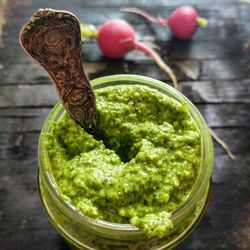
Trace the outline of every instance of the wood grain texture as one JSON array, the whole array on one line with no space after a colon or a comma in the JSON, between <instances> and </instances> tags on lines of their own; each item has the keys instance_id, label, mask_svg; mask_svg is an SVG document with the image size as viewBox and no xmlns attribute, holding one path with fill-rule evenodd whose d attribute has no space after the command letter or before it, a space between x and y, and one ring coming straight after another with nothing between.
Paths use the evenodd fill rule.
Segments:
<instances>
[{"instance_id":1,"label":"wood grain texture","mask_svg":"<svg viewBox=\"0 0 250 250\"><path fill-rule=\"evenodd\" d=\"M220 80L212 81L184 81L180 83L181 92L189 98L193 102L196 104L207 103L213 104L232 103L250 103L250 79L243 79L245 80L219 81ZM1 86L0 101L0 108L19 107L28 107L51 106L55 104L58 100L55 89L52 84L46 81L43 81L38 84L34 82L40 82L33 79L31 84L12 85L7 85ZM98 76L102 75L99 70ZM235 86L239 86L236 89Z\"/></svg>"},{"instance_id":2,"label":"wood grain texture","mask_svg":"<svg viewBox=\"0 0 250 250\"><path fill-rule=\"evenodd\" d=\"M207 122L209 126L218 128L220 127L224 128L231 127L250 127L250 122L249 124L250 116L249 110L250 108L250 104L243 104L239 103L239 104L197 104L196 106L199 110ZM1 115L0 132L9 132L13 131L17 132L28 131L40 131L40 130L45 119L48 114L53 106L50 106L46 108L31 107L25 108L9 108L1 109ZM237 110L237 112L234 111Z\"/></svg>"},{"instance_id":3,"label":"wood grain texture","mask_svg":"<svg viewBox=\"0 0 250 250\"><path fill-rule=\"evenodd\" d=\"M5 17L5 9L7 4L7 0L2 0L0 3L0 47L3 46L2 41L2 36L3 26L6 22Z\"/></svg>"},{"instance_id":4,"label":"wood grain texture","mask_svg":"<svg viewBox=\"0 0 250 250\"><path fill-rule=\"evenodd\" d=\"M82 22L98 25L111 18L124 18L134 26L139 40L157 45L157 50L163 58L173 69L180 80L181 91L196 105L214 131L229 145L236 157L236 161L231 161L222 149L214 142L215 162L212 177L212 187L210 199L205 215L198 226L176 250L201 250L213 249L246 250L250 249L250 187L249 183L250 173L250 128L250 27L250 5L236 0L194 0L188 1L198 9L200 15L208 18L208 29L200 29L189 43L173 39L167 28L150 24L138 16L118 12L120 7L132 6L142 8L157 16L167 17L175 7L187 2L182 0L157 0L153 1L143 0L83 0L61 1L49 0L40 1L30 0L8 0L5 13L7 22L3 28L2 42L4 47L0 49L0 209L0 250L31 250L38 249L69 250L66 244L50 224L42 209L37 190L37 146L39 134L45 118L58 99L49 78L21 49L17 40L20 28L38 8L48 7L69 10L76 14ZM82 46L85 65L91 79L106 75L124 73L141 74L162 80L168 84L170 79L145 55L136 51L130 53L120 60L111 60L102 56L94 40L88 40Z\"/></svg>"},{"instance_id":5,"label":"wood grain texture","mask_svg":"<svg viewBox=\"0 0 250 250\"><path fill-rule=\"evenodd\" d=\"M11 158L13 160L25 160L37 157L37 151L39 135L39 130L35 131L8 131L0 132L0 160L7 160ZM214 128L214 131L230 145L232 150L237 156L237 158L242 159L242 155L246 155L249 151L250 145L250 132L249 127L242 128L236 127L229 128ZM225 153L215 141L214 145L216 157L224 157ZM238 171L237 166L235 171ZM228 162L229 160L224 159Z\"/></svg>"},{"instance_id":6,"label":"wood grain texture","mask_svg":"<svg viewBox=\"0 0 250 250\"><path fill-rule=\"evenodd\" d=\"M250 157L243 153L241 160L236 165L224 155L218 156L214 170L212 192L207 210L205 215L200 223L190 236L178 249L211 249L211 243L209 239L213 238L213 249L219 249L222 245L227 249L245 249L238 246L248 246L247 238L239 235L245 234L244 230L247 230L245 220L247 215L247 207L249 203L249 186L245 176L250 174L249 169L245 169L245 164L250 164ZM22 249L31 249L35 247L38 249L67 249L59 239L55 232L49 224L41 208L40 202L37 196L36 176L37 170L37 161L28 159L30 160L9 160L0 162L1 175L0 190L5 194L1 196L1 201L5 200L2 207L2 221L5 222L0 224L2 241L1 245L15 248L18 245ZM13 229L14 226L16 237L6 239ZM237 220L224 219L222 224L221 217L224 218L237 218ZM6 168L6 164L11 164L12 170ZM238 237L242 237L244 241L239 242ZM226 237L218 237L219 232ZM231 190L232 183L236 188ZM13 205L13 201L17 205L9 209ZM225 210L225 206L231 208ZM228 170L233 173L231 175Z\"/></svg>"},{"instance_id":7,"label":"wood grain texture","mask_svg":"<svg viewBox=\"0 0 250 250\"><path fill-rule=\"evenodd\" d=\"M205 61L192 60L166 61L170 67L174 70L179 81L196 80L202 81L205 80L219 81L228 80L228 81L235 80L235 82L238 80L250 79L250 67L245 66L246 60L239 60L229 59L227 60L203 60ZM129 56L123 60L108 60L102 59L102 61L85 63L88 74L91 79L105 75L112 74L120 74L124 73L144 75L164 81L170 81L169 77L152 61L152 59L145 56L142 57L138 52L133 52L133 57ZM28 63L26 64L17 64L7 65L2 69L0 69L1 74L0 79L3 84L19 84L34 83L35 81L44 82L44 81L49 82L49 76L35 64ZM137 57L141 58L141 60L137 60ZM22 72L26 72L28 74L22 74Z\"/></svg>"}]
</instances>

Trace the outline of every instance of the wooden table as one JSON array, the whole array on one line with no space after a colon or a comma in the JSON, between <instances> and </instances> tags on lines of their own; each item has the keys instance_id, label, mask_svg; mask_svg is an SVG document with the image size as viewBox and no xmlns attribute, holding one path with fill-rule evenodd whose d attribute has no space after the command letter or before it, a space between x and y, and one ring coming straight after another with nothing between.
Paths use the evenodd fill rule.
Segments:
<instances>
[{"instance_id":1,"label":"wooden table","mask_svg":"<svg viewBox=\"0 0 250 250\"><path fill-rule=\"evenodd\" d=\"M35 10L46 7L69 10L77 15L81 22L94 24L98 26L106 20L113 18L124 18L134 26L139 40L156 44L159 52L164 59L174 70L180 81L181 91L194 102L208 123L219 136L225 140L237 157L236 161L232 161L219 146L215 143L215 160L212 179L212 191L208 207L202 220L198 226L191 234L177 249L250 249L250 71L250 4L242 1L188 1L198 9L201 16L208 18L209 24L208 29L199 29L192 41L181 41L171 38L167 28L152 25L137 16L119 12L119 7L124 6L140 7L157 16L168 17L172 10L187 1L156 0L152 1L142 0L71 0L45 0L41 1L29 0L1 0L0 5L0 118L0 250L22 249L26 250L47 249L68 249L67 245L49 223L42 209L37 190L37 146L40 129L47 114L57 101L57 97L50 80L44 71L27 56L20 47L18 39L19 30ZM95 41L84 41L83 48L85 66L91 79L101 76L122 73L146 75L169 83L169 79L154 63L151 59L139 52L131 52L121 60L110 60L102 56Z\"/></svg>"}]
</instances>

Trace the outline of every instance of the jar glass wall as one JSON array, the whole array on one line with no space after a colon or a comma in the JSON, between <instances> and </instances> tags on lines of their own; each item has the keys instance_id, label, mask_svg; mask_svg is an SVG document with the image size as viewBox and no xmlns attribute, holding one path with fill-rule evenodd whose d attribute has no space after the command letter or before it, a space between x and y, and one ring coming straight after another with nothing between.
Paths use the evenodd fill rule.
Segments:
<instances>
[{"instance_id":1,"label":"jar glass wall","mask_svg":"<svg viewBox=\"0 0 250 250\"><path fill-rule=\"evenodd\" d=\"M46 155L44 147L43 134L48 132L52 129L53 122L59 119L63 111L62 105L58 103L52 110L48 116L44 124L40 135L38 156L39 158L39 189L42 202L46 212L52 224L71 246L77 249L168 249L174 247L183 240L194 227L202 216L207 202L210 185L210 180L213 163L213 146L209 130L204 120L197 109L188 99L175 89L157 80L146 77L134 75L113 75L92 80L91 83L94 89L98 89L116 85L137 85L146 86L155 89L179 102L183 102L187 103L187 107L190 114L194 120L201 134L201 164L199 173L190 195L183 205L171 214L171 219L174 226L172 231L168 233L161 239L154 237L149 239L143 232L129 224L121 224L108 222L91 218L83 215L78 212L61 198L54 179L50 171L51 167L49 161L45 161Z\"/></svg>"}]
</instances>

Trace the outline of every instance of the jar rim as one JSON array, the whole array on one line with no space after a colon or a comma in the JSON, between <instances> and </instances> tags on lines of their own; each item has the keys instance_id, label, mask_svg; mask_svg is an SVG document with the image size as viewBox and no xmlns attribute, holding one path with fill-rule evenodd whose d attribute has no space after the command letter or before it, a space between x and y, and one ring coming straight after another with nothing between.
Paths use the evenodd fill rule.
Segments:
<instances>
[{"instance_id":1,"label":"jar rim","mask_svg":"<svg viewBox=\"0 0 250 250\"><path fill-rule=\"evenodd\" d=\"M127 85L136 84L141 84L149 86L149 87L164 91L165 94L180 102L186 102L188 110L200 132L201 136L201 163L200 168L201 170L193 186L191 193L184 203L172 213L171 218L173 224L185 217L187 211L191 204L198 202L202 195L201 191L205 188L210 179L213 163L213 145L209 129L204 119L198 110L191 101L180 92L166 83L160 81L152 78L139 75L125 74L120 74L108 76L100 77L90 81L94 88L97 86L101 87L104 83L106 88L108 82L112 87L111 83L117 83L128 82ZM60 194L55 181L52 175L49 171L45 171L43 159L44 159L44 152L42 142L42 134L47 130L51 120L55 120L59 112L63 109L61 104L58 102L49 113L43 125L40 135L38 149L39 171L42 175L46 183L50 188L50 190L70 217L78 220L104 229L123 231L135 234L144 234L141 230L130 224L115 223L89 217L76 210L72 205L60 198Z\"/></svg>"}]
</instances>

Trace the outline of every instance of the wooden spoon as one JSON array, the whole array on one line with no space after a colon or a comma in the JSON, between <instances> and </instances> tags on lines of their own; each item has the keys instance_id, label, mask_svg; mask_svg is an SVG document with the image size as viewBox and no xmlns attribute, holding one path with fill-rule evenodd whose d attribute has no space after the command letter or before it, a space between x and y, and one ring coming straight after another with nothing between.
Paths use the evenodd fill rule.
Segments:
<instances>
[{"instance_id":1,"label":"wooden spoon","mask_svg":"<svg viewBox=\"0 0 250 250\"><path fill-rule=\"evenodd\" d=\"M50 9L40 9L32 15L30 19L21 30L19 39L23 49L48 72L54 83L61 101L65 109L74 120L84 128L87 132L91 134L97 139L101 139L101 135L98 123L97 111L94 93L89 81L85 73L82 65L81 46L80 25L76 16L69 12Z\"/></svg>"}]
</instances>

